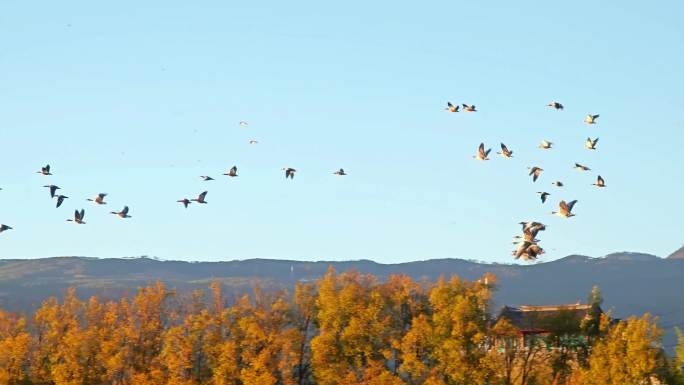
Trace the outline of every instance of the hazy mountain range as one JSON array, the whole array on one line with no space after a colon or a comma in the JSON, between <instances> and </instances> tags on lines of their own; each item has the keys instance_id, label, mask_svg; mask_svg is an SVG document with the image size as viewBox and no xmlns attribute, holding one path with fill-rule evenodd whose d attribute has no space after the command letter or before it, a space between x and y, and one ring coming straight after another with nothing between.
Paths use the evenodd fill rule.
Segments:
<instances>
[{"instance_id":1,"label":"hazy mountain range","mask_svg":"<svg viewBox=\"0 0 684 385\"><path fill-rule=\"evenodd\" d=\"M376 275L381 279L391 274L406 274L416 279L435 279L441 275L455 274L466 279L476 279L486 272L497 274L499 288L495 296L496 305L549 304L584 302L594 284L600 286L605 300L604 309L613 311L614 316L621 318L646 312L660 316L661 326L671 330L674 325L684 326L684 246L666 258L647 254L624 252L614 253L601 258L573 255L555 261L528 265L489 264L459 259L440 259L394 264L381 264L366 260L339 262L321 261L317 262L259 259L219 262L196 262L164 261L150 258L102 259L79 257L60 257L40 259L0 259L0 307L7 310L28 311L36 308L44 298L53 295L61 296L66 288L75 287L81 296L96 294L112 297L134 293L138 287L160 280L180 291L206 287L213 280L221 281L231 293L247 292L257 283L263 288L286 288L301 280L314 280L322 276L331 265L339 272L353 270ZM669 332L665 343L670 346L674 340Z\"/></svg>"}]
</instances>

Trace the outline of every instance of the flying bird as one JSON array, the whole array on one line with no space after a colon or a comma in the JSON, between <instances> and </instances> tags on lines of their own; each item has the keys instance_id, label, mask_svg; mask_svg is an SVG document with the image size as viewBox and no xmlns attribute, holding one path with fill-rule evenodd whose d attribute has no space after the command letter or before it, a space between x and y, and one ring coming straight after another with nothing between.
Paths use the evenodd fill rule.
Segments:
<instances>
[{"instance_id":1,"label":"flying bird","mask_svg":"<svg viewBox=\"0 0 684 385\"><path fill-rule=\"evenodd\" d=\"M578 163L575 163L575 165L576 166L572 167L580 171L588 171L592 170L588 167Z\"/></svg>"},{"instance_id":2,"label":"flying bird","mask_svg":"<svg viewBox=\"0 0 684 385\"><path fill-rule=\"evenodd\" d=\"M224 175L232 177L237 177L237 167L235 166L233 166L228 172L223 174Z\"/></svg>"},{"instance_id":3,"label":"flying bird","mask_svg":"<svg viewBox=\"0 0 684 385\"><path fill-rule=\"evenodd\" d=\"M128 206L124 206L124 207L121 211L117 212L113 211L109 213L116 215L121 218L131 218L131 216L129 214L128 216L129 208Z\"/></svg>"},{"instance_id":4,"label":"flying bird","mask_svg":"<svg viewBox=\"0 0 684 385\"><path fill-rule=\"evenodd\" d=\"M56 197L57 199L56 208L59 208L62 204L64 200L64 199L68 199L69 197L62 195L57 195Z\"/></svg>"},{"instance_id":5,"label":"flying bird","mask_svg":"<svg viewBox=\"0 0 684 385\"><path fill-rule=\"evenodd\" d=\"M505 144L503 143L501 143L501 152L497 152L497 154L498 154L505 158L512 158L513 151L509 150Z\"/></svg>"},{"instance_id":6,"label":"flying bird","mask_svg":"<svg viewBox=\"0 0 684 385\"><path fill-rule=\"evenodd\" d=\"M260 143L256 140L249 140L249 144L257 144Z\"/></svg>"},{"instance_id":7,"label":"flying bird","mask_svg":"<svg viewBox=\"0 0 684 385\"><path fill-rule=\"evenodd\" d=\"M562 187L565 185L560 181L556 181L552 183L554 186L558 187Z\"/></svg>"},{"instance_id":8,"label":"flying bird","mask_svg":"<svg viewBox=\"0 0 684 385\"><path fill-rule=\"evenodd\" d=\"M470 112L476 112L476 107L477 106L473 105L462 104L463 110L463 111Z\"/></svg>"},{"instance_id":9,"label":"flying bird","mask_svg":"<svg viewBox=\"0 0 684 385\"><path fill-rule=\"evenodd\" d=\"M544 170L539 167L535 166L533 167L528 167L528 168L530 171L528 175L533 176L533 182L536 182L538 178Z\"/></svg>"},{"instance_id":10,"label":"flying bird","mask_svg":"<svg viewBox=\"0 0 684 385\"><path fill-rule=\"evenodd\" d=\"M554 101L550 103L547 106L551 107L557 110L563 110L564 108L562 104L558 102Z\"/></svg>"},{"instance_id":11,"label":"flying bird","mask_svg":"<svg viewBox=\"0 0 684 385\"><path fill-rule=\"evenodd\" d=\"M491 148L485 151L484 147L484 143L481 143L478 148L478 152L477 155L473 156L473 158L484 161L489 160L488 156L489 152L490 154Z\"/></svg>"},{"instance_id":12,"label":"flying bird","mask_svg":"<svg viewBox=\"0 0 684 385\"><path fill-rule=\"evenodd\" d=\"M515 236L514 237L514 242L513 240L512 244L518 244L523 240L525 240L525 237L517 235ZM537 243L541 241L540 240L535 238L527 241L529 242Z\"/></svg>"},{"instance_id":13,"label":"flying bird","mask_svg":"<svg viewBox=\"0 0 684 385\"><path fill-rule=\"evenodd\" d=\"M87 201L90 201L95 203L99 205L107 204L107 202L104 202L104 198L108 195L105 193L99 193L94 199L88 198Z\"/></svg>"},{"instance_id":14,"label":"flying bird","mask_svg":"<svg viewBox=\"0 0 684 385\"><path fill-rule=\"evenodd\" d=\"M522 231L524 232L529 230L533 228L541 228L543 227L545 231L545 225L539 222L534 221L530 222L523 222L525 221L517 223L522 226Z\"/></svg>"},{"instance_id":15,"label":"flying bird","mask_svg":"<svg viewBox=\"0 0 684 385\"><path fill-rule=\"evenodd\" d=\"M561 217L568 218L576 215L571 212L573 208L577 201L578 200L574 200L572 201L567 203L563 200L562 199L559 203L559 211L552 211L551 214L557 215Z\"/></svg>"},{"instance_id":16,"label":"flying bird","mask_svg":"<svg viewBox=\"0 0 684 385\"><path fill-rule=\"evenodd\" d=\"M544 254L545 252L540 246L533 242L525 241L520 241L516 250L511 254L515 256L515 259L532 260L536 260L538 256Z\"/></svg>"},{"instance_id":17,"label":"flying bird","mask_svg":"<svg viewBox=\"0 0 684 385\"><path fill-rule=\"evenodd\" d=\"M529 241L533 241L536 237L539 231L546 231L546 225L538 222L520 222L523 228L523 237L517 236L514 238L519 239L523 239Z\"/></svg>"},{"instance_id":18,"label":"flying bird","mask_svg":"<svg viewBox=\"0 0 684 385\"><path fill-rule=\"evenodd\" d=\"M191 205L191 201L189 199L185 198L181 200L176 201L183 204L186 209L190 203Z\"/></svg>"},{"instance_id":19,"label":"flying bird","mask_svg":"<svg viewBox=\"0 0 684 385\"><path fill-rule=\"evenodd\" d=\"M203 204L209 203L205 201L205 198L208 192L209 191L205 191L200 194L199 194L198 198L192 199L190 200L193 201Z\"/></svg>"},{"instance_id":20,"label":"flying bird","mask_svg":"<svg viewBox=\"0 0 684 385\"><path fill-rule=\"evenodd\" d=\"M334 175L342 176L346 176L347 175L344 170L345 169L340 168L338 171L334 172Z\"/></svg>"},{"instance_id":21,"label":"flying bird","mask_svg":"<svg viewBox=\"0 0 684 385\"><path fill-rule=\"evenodd\" d=\"M295 174L297 171L298 170L288 167L284 168L281 169L284 171L285 171L285 177L287 180L288 176L290 179L293 179Z\"/></svg>"},{"instance_id":22,"label":"flying bird","mask_svg":"<svg viewBox=\"0 0 684 385\"><path fill-rule=\"evenodd\" d=\"M597 138L593 140L589 137L588 137L585 142L585 147L590 150L596 150L596 145L599 139L600 138Z\"/></svg>"},{"instance_id":23,"label":"flying bird","mask_svg":"<svg viewBox=\"0 0 684 385\"><path fill-rule=\"evenodd\" d=\"M523 258L526 260L536 260L538 256L543 254L545 253L544 249L539 246L538 244L532 243L525 251L524 255L523 253Z\"/></svg>"},{"instance_id":24,"label":"flying bird","mask_svg":"<svg viewBox=\"0 0 684 385\"><path fill-rule=\"evenodd\" d=\"M551 149L553 144L553 142L550 142L546 140L544 140L540 143L539 148L546 149Z\"/></svg>"},{"instance_id":25,"label":"flying bird","mask_svg":"<svg viewBox=\"0 0 684 385\"><path fill-rule=\"evenodd\" d=\"M56 190L60 189L61 188L55 185L45 185L42 187L49 188L51 198L54 198L55 196Z\"/></svg>"},{"instance_id":26,"label":"flying bird","mask_svg":"<svg viewBox=\"0 0 684 385\"><path fill-rule=\"evenodd\" d=\"M532 242L526 241L519 241L518 246L515 251L513 251L512 255L517 259L521 258L522 256L526 254L526 250L532 245Z\"/></svg>"},{"instance_id":27,"label":"flying bird","mask_svg":"<svg viewBox=\"0 0 684 385\"><path fill-rule=\"evenodd\" d=\"M600 115L594 115L588 114L584 120L585 123L590 124L594 124L596 123L596 119L599 118Z\"/></svg>"},{"instance_id":28,"label":"flying bird","mask_svg":"<svg viewBox=\"0 0 684 385\"><path fill-rule=\"evenodd\" d=\"M239 125L245 127L249 125L250 124L246 121L241 121L240 120Z\"/></svg>"},{"instance_id":29,"label":"flying bird","mask_svg":"<svg viewBox=\"0 0 684 385\"><path fill-rule=\"evenodd\" d=\"M4 232L4 231L13 229L13 228L9 226L4 224L0 224L0 233Z\"/></svg>"},{"instance_id":30,"label":"flying bird","mask_svg":"<svg viewBox=\"0 0 684 385\"><path fill-rule=\"evenodd\" d=\"M37 173L44 175L53 175L50 172L50 166L49 164L45 165L47 166L41 167L41 171L37 171Z\"/></svg>"},{"instance_id":31,"label":"flying bird","mask_svg":"<svg viewBox=\"0 0 684 385\"><path fill-rule=\"evenodd\" d=\"M200 176L200 179L201 177L203 181L210 181L215 179L209 176Z\"/></svg>"},{"instance_id":32,"label":"flying bird","mask_svg":"<svg viewBox=\"0 0 684 385\"><path fill-rule=\"evenodd\" d=\"M548 196L552 195L551 194L546 192L537 192L537 194L540 194L541 202L544 203L546 202Z\"/></svg>"},{"instance_id":33,"label":"flying bird","mask_svg":"<svg viewBox=\"0 0 684 385\"><path fill-rule=\"evenodd\" d=\"M83 208L81 211L75 210L74 215L74 219L67 219L67 221L73 222L77 224L85 224L87 223L83 221L85 213Z\"/></svg>"},{"instance_id":34,"label":"flying bird","mask_svg":"<svg viewBox=\"0 0 684 385\"><path fill-rule=\"evenodd\" d=\"M447 106L448 107L444 108L450 112L459 112L460 106L454 106L451 102L447 102Z\"/></svg>"},{"instance_id":35,"label":"flying bird","mask_svg":"<svg viewBox=\"0 0 684 385\"><path fill-rule=\"evenodd\" d=\"M597 181L598 182L591 184L593 185L600 188L606 187L604 179L599 175L598 174Z\"/></svg>"}]
</instances>

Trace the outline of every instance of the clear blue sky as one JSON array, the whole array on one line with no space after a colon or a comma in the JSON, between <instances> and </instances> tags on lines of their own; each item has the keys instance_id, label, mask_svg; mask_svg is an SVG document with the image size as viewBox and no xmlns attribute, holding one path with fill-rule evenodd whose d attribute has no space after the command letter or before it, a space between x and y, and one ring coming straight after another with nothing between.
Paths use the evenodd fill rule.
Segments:
<instances>
[{"instance_id":1,"label":"clear blue sky","mask_svg":"<svg viewBox=\"0 0 684 385\"><path fill-rule=\"evenodd\" d=\"M681 197L684 190L683 120L684 6L680 1L640 2L633 1L521 2L393 2L167 1L96 2L1 2L0 10L0 221L15 228L0 235L0 257L15 258L72 255L115 257L145 255L188 260L242 259L255 257L312 260L369 259L386 263L432 258L455 257L502 262L510 261L511 240L521 220L543 220L550 228L540 236L548 261L574 253L596 256L625 249L665 256L684 244ZM578 199L575 218L567 220L548 215L559 199ZM450 114L443 110L447 101L474 103L481 112ZM208 205L183 207L174 201L206 190ZM44 183L60 185L68 200L56 210ZM481 140L492 148L492 160L482 163L471 158ZM65 223L75 208L86 208L86 226ZM108 192L109 205L97 208L84 200L100 192ZM502 140L515 152L515 159L505 160L493 154ZM547 171L533 185L525 168L537 164ZM129 204L133 218L123 221L107 213ZM600 137L596 153L582 148L586 136ZM293 181L285 181L281 169L286 165L300 170ZM596 170L584 175L570 168L576 160ZM598 171L609 187L600 191L591 186ZM594 127L581 123L587 113L602 115ZM240 177L229 180L220 174L237 164ZM536 147L543 138L558 144L547 153ZM44 177L34 172L48 162L55 176ZM542 207L535 192L543 189L553 194ZM564 103L565 111L557 112L545 106L554 99ZM350 175L342 178L331 173L342 166ZM556 178L567 184L561 191L550 185ZM206 184L197 177L207 174L217 179ZM251 122L248 128L237 125L241 119Z\"/></svg>"}]
</instances>

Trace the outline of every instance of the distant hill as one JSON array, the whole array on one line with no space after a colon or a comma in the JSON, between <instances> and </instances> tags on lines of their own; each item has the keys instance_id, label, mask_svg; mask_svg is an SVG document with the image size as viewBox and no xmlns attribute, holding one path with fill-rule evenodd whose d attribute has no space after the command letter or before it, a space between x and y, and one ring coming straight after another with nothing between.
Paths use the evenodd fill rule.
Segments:
<instances>
[{"instance_id":1,"label":"distant hill","mask_svg":"<svg viewBox=\"0 0 684 385\"><path fill-rule=\"evenodd\" d=\"M417 279L432 279L453 274L472 280L489 271L497 275L499 286L495 299L497 306L527 304L531 305L584 302L593 285L600 285L605 299L604 309L612 309L615 317L621 317L649 312L660 316L661 326L671 329L675 325L684 326L684 267L683 248L665 259L652 255L626 252L614 253L601 258L574 255L550 262L525 265L487 264L458 259L440 259L394 264L381 264L366 260L339 262L309 262L261 259L219 262L197 262L165 261L148 258L120 259L101 259L78 257L62 257L28 260L0 260L0 307L10 310L28 311L36 308L43 299L52 295L60 295L69 287L75 287L81 296L96 294L112 298L132 293L139 287L161 279L170 287L183 291L206 287L213 280L221 281L228 291L237 294L250 290L257 284L265 289L288 288L301 280L314 280L322 276L330 265L340 272L351 270L373 274L382 279L391 274L405 274Z\"/></svg>"},{"instance_id":2,"label":"distant hill","mask_svg":"<svg viewBox=\"0 0 684 385\"><path fill-rule=\"evenodd\" d=\"M667 257L669 259L684 259L684 246L682 246L682 247Z\"/></svg>"}]
</instances>

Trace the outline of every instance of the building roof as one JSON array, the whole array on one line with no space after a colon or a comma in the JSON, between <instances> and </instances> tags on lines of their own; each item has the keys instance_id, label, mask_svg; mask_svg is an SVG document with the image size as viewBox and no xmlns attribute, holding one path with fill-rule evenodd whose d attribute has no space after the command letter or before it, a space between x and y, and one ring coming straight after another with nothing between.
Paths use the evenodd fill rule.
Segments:
<instances>
[{"instance_id":1,"label":"building roof","mask_svg":"<svg viewBox=\"0 0 684 385\"><path fill-rule=\"evenodd\" d=\"M589 317L593 305L587 304L582 304L578 303L572 304L550 305L540 306L532 306L526 305L515 307L505 306L497 319L505 318L514 326L522 332L530 332L579 331L580 325L582 320ZM599 312L602 312L599 306Z\"/></svg>"}]
</instances>

